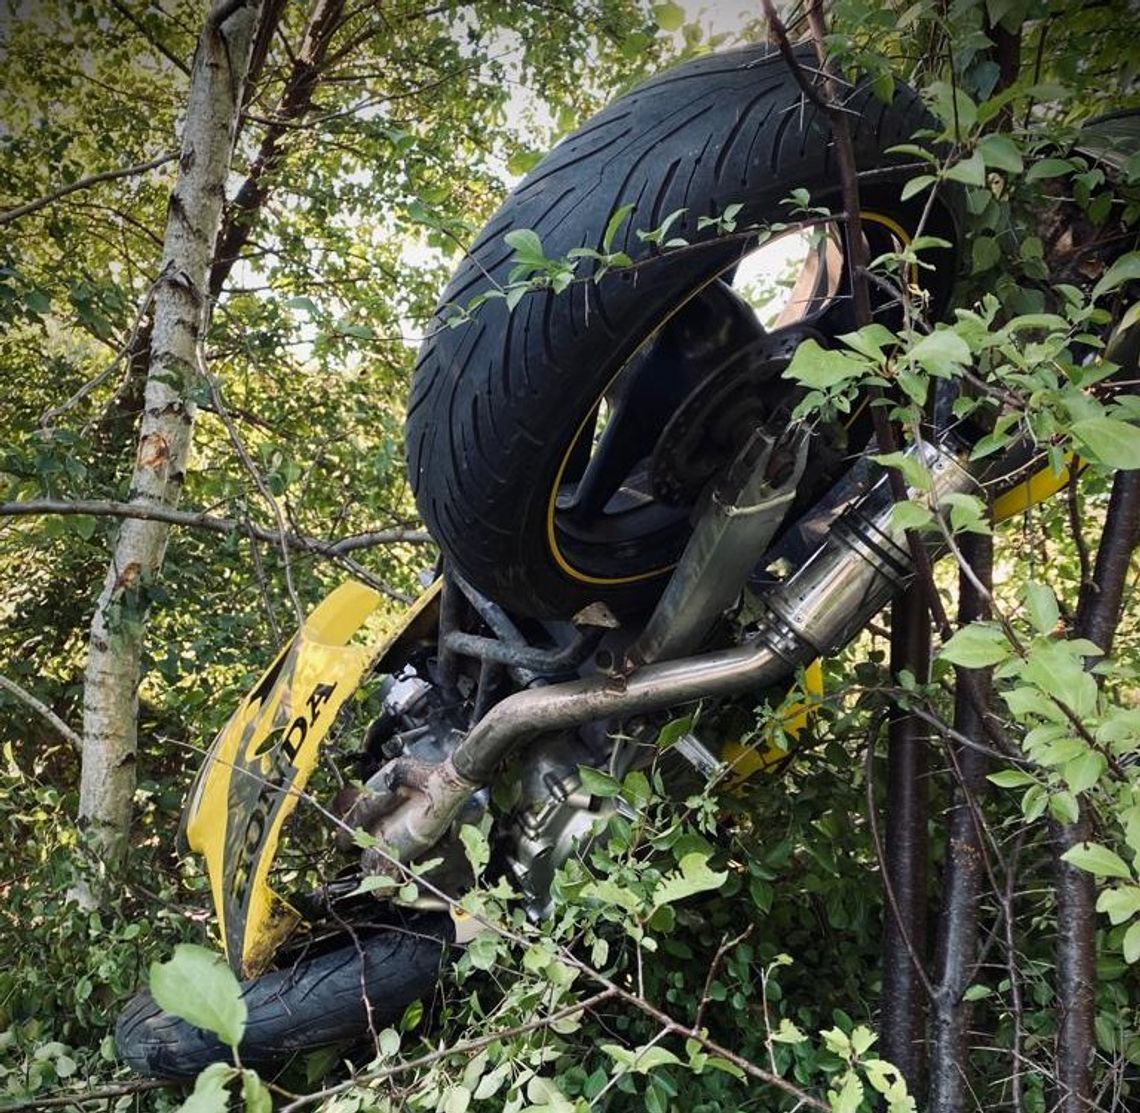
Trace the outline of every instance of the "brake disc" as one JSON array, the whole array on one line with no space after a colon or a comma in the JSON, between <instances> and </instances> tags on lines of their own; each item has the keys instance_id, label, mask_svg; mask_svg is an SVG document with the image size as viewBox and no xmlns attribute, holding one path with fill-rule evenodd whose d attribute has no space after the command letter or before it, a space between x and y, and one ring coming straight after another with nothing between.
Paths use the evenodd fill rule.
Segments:
<instances>
[{"instance_id":1,"label":"brake disc","mask_svg":"<svg viewBox=\"0 0 1140 1113\"><path fill-rule=\"evenodd\" d=\"M800 343L809 338L820 339L818 331L802 326L792 326L765 335L740 350L697 384L668 421L655 446L650 465L650 480L653 497L670 506L692 506L711 478L732 461L757 429L786 418L795 387L780 379Z\"/></svg>"}]
</instances>

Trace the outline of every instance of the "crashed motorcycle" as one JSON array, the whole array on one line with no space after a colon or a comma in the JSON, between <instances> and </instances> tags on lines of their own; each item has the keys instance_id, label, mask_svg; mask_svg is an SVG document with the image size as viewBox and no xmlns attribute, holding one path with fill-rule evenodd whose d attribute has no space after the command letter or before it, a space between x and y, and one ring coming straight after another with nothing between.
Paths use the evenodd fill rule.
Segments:
<instances>
[{"instance_id":1,"label":"crashed motorcycle","mask_svg":"<svg viewBox=\"0 0 1140 1113\"><path fill-rule=\"evenodd\" d=\"M243 985L249 1020L239 1054L244 1065L270 1068L301 1052L357 1040L395 1020L446 976L447 950L473 930L455 902L472 883L458 831L489 821L492 871L508 878L536 923L550 912L558 867L585 849L616 802L591 795L580 770L602 768L616 777L653 761L667 787L747 779L784 760L821 689L819 660L845 647L913 577L912 543L892 513L899 491L873 462L873 420L867 398L832 424L791 420L804 389L783 375L800 344L828 346L854 328L843 220L832 219L785 259L787 304L766 318L748 292L760 228L787 230L788 195L806 190L814 207L838 206L838 171L827 120L803 99L784 61L765 45L692 59L637 87L568 137L516 187L470 250L446 291L417 363L407 421L409 474L420 511L443 553L442 573L387 633L372 628L381 596L359 583L343 584L311 613L213 743L186 807L183 838L205 860L221 941ZM862 192L864 234L871 257L904 249L918 230L938 240L907 291L934 321L948 310L959 240L954 191L907 202L900 188L913 173L891 149L931 122L916 95L900 83L888 104L860 85L847 98ZM1017 513L1069 482L1025 444L971 463L977 431L954 420L946 390L934 398L931 422L907 454L924 481L905 492L940 514L955 494L986 492L997 518ZM188 1077L230 1050L140 993L121 1016L116 1036L122 1059L143 1075ZM801 697L769 730L716 749L693 728L658 746L662 727L692 703L756 702L795 686ZM343 867L313 891L290 889L302 871L280 868L286 822L309 810L336 827ZM516 302L503 295L524 252L534 272L575 252L622 262L599 280L537 286ZM359 687L381 676L378 713L347 754L325 743ZM314 771L331 762L343 786L327 798L309 790ZM898 297L878 289L875 319L898 325ZM397 878L408 865L426 882L410 891L374 879ZM1118 340L1113 359L1135 362L1136 328Z\"/></svg>"}]
</instances>

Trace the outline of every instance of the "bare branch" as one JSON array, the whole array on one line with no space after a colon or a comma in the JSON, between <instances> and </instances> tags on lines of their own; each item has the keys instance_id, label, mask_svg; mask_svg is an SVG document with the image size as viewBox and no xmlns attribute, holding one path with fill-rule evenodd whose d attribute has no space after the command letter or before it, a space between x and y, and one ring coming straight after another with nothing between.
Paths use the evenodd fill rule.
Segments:
<instances>
[{"instance_id":1,"label":"bare branch","mask_svg":"<svg viewBox=\"0 0 1140 1113\"><path fill-rule=\"evenodd\" d=\"M56 515L72 516L79 515L160 521L222 534L247 534L263 542L278 543L282 541L293 549L333 558L341 558L354 551L391 544L433 544L432 538L426 531L411 529L386 529L351 535L336 542L293 533L282 534L244 521L159 505L107 500L63 500L41 499L0 503L0 517Z\"/></svg>"},{"instance_id":2,"label":"bare branch","mask_svg":"<svg viewBox=\"0 0 1140 1113\"><path fill-rule=\"evenodd\" d=\"M61 198L78 191L90 188L100 183L141 174L175 160L178 156L178 152L170 152L152 160L115 170L105 171L91 175L59 188L41 197L0 213L0 226L10 223L24 216L48 206Z\"/></svg>"},{"instance_id":3,"label":"bare branch","mask_svg":"<svg viewBox=\"0 0 1140 1113\"><path fill-rule=\"evenodd\" d=\"M0 689L7 692L28 706L54 727L56 731L78 750L82 751L82 740L79 734L75 731L46 705L9 678L0 673Z\"/></svg>"},{"instance_id":4,"label":"bare branch","mask_svg":"<svg viewBox=\"0 0 1140 1113\"><path fill-rule=\"evenodd\" d=\"M271 509L277 526L277 542L280 548L286 588L299 624L304 622L304 614L293 580L288 544L285 540L286 528L280 504L269 488L245 446L226 408L218 382L206 367L204 354L200 348L198 352L199 371L208 385L217 416L222 421L234 449L243 466L252 479L259 493Z\"/></svg>"},{"instance_id":5,"label":"bare branch","mask_svg":"<svg viewBox=\"0 0 1140 1113\"><path fill-rule=\"evenodd\" d=\"M155 37L145 25L127 6L122 0L110 0L111 5L139 31L149 44L188 77L191 72L185 61L177 56Z\"/></svg>"},{"instance_id":6,"label":"bare branch","mask_svg":"<svg viewBox=\"0 0 1140 1113\"><path fill-rule=\"evenodd\" d=\"M170 1089L182 1084L178 1082L163 1080L139 1080L83 1091L75 1091L71 1093L44 1095L4 1105L4 1113L24 1113L29 1110L76 1107L95 1102L102 1102L128 1095L156 1089Z\"/></svg>"}]
</instances>

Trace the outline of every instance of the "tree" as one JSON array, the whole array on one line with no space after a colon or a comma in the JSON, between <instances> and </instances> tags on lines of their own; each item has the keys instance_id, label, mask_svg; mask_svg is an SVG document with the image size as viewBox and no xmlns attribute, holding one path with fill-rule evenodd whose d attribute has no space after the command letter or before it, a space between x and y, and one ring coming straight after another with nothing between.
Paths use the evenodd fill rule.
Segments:
<instances>
[{"instance_id":1,"label":"tree","mask_svg":"<svg viewBox=\"0 0 1140 1113\"><path fill-rule=\"evenodd\" d=\"M222 201L258 22L265 15L259 2L219 2L210 9L192 66L177 183L171 195L159 274L153 286L143 404L135 466L129 485L130 502L177 508L189 461L196 402L208 375L202 348L211 316L210 270L222 216ZM169 531L168 523L128 517L121 527L92 622L84 686L84 742L78 819L93 858L111 873L117 872L127 849L137 758L137 702L148 591L160 574ZM92 900L89 890L80 899Z\"/></svg>"}]
</instances>

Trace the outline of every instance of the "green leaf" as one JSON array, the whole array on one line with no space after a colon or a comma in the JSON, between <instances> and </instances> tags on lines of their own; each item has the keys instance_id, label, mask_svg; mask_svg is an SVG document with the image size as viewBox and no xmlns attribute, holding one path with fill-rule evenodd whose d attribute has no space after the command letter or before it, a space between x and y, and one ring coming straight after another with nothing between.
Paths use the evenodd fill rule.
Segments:
<instances>
[{"instance_id":1,"label":"green leaf","mask_svg":"<svg viewBox=\"0 0 1140 1113\"><path fill-rule=\"evenodd\" d=\"M796 381L810 389L828 389L863 376L869 368L864 361L842 352L823 348L814 340L809 339L799 345L783 377Z\"/></svg>"},{"instance_id":2,"label":"green leaf","mask_svg":"<svg viewBox=\"0 0 1140 1113\"><path fill-rule=\"evenodd\" d=\"M978 148L986 167L1013 173L1021 173L1024 167L1021 151L1007 135L992 133L983 136L979 141Z\"/></svg>"},{"instance_id":3,"label":"green leaf","mask_svg":"<svg viewBox=\"0 0 1140 1113\"><path fill-rule=\"evenodd\" d=\"M1056 158L1045 158L1031 165L1025 177L1026 182L1031 182L1058 177L1072 172L1075 168L1073 163L1069 160Z\"/></svg>"},{"instance_id":4,"label":"green leaf","mask_svg":"<svg viewBox=\"0 0 1140 1113\"><path fill-rule=\"evenodd\" d=\"M526 263L546 262L540 238L532 229L515 229L505 234L504 239L507 245L513 248L518 259Z\"/></svg>"},{"instance_id":5,"label":"green leaf","mask_svg":"<svg viewBox=\"0 0 1140 1113\"><path fill-rule=\"evenodd\" d=\"M621 783L609 774L589 767L579 766L579 771L582 787L593 796L608 798L618 796L621 791Z\"/></svg>"},{"instance_id":6,"label":"green leaf","mask_svg":"<svg viewBox=\"0 0 1140 1113\"><path fill-rule=\"evenodd\" d=\"M891 331L880 323L872 323L862 327L857 331L840 335L838 339L861 355L875 363L880 364L884 361L884 348L895 344L898 340Z\"/></svg>"},{"instance_id":7,"label":"green leaf","mask_svg":"<svg viewBox=\"0 0 1140 1113\"><path fill-rule=\"evenodd\" d=\"M165 963L155 963L151 965L149 983L151 992L159 1006L167 1012L216 1035L235 1050L243 1035L247 1011L237 979L218 954L191 943L176 946L173 958Z\"/></svg>"},{"instance_id":8,"label":"green leaf","mask_svg":"<svg viewBox=\"0 0 1140 1113\"><path fill-rule=\"evenodd\" d=\"M874 461L882 467L893 467L901 471L908 488L924 491L928 491L932 488L930 474L920 460L908 453L900 452L894 452L873 457Z\"/></svg>"},{"instance_id":9,"label":"green leaf","mask_svg":"<svg viewBox=\"0 0 1140 1113\"><path fill-rule=\"evenodd\" d=\"M512 154L507 161L507 170L511 175L522 176L528 173L543 159L543 152L534 150L521 150Z\"/></svg>"},{"instance_id":10,"label":"green leaf","mask_svg":"<svg viewBox=\"0 0 1140 1113\"><path fill-rule=\"evenodd\" d=\"M1101 277L1093 288L1092 299L1096 300L1127 282L1140 280L1140 252L1130 252L1116 260Z\"/></svg>"},{"instance_id":11,"label":"green leaf","mask_svg":"<svg viewBox=\"0 0 1140 1113\"><path fill-rule=\"evenodd\" d=\"M900 200L904 202L916 195L938 180L936 176L932 175L920 175L908 180L902 188L900 195Z\"/></svg>"},{"instance_id":12,"label":"green leaf","mask_svg":"<svg viewBox=\"0 0 1140 1113\"><path fill-rule=\"evenodd\" d=\"M796 1045L808 1041L807 1035L796 1026L792 1021L785 1017L781 1019L779 1026L772 1032L770 1037L773 1042Z\"/></svg>"},{"instance_id":13,"label":"green leaf","mask_svg":"<svg viewBox=\"0 0 1140 1113\"><path fill-rule=\"evenodd\" d=\"M1023 597L1031 622L1040 633L1047 635L1053 632L1060 618L1059 608L1053 590L1047 585L1029 580L1022 589Z\"/></svg>"},{"instance_id":14,"label":"green leaf","mask_svg":"<svg viewBox=\"0 0 1140 1113\"><path fill-rule=\"evenodd\" d=\"M486 836L478 827L470 824L464 824L459 831L459 838L463 846L469 863L476 878L480 877L489 860L490 850Z\"/></svg>"},{"instance_id":15,"label":"green leaf","mask_svg":"<svg viewBox=\"0 0 1140 1113\"><path fill-rule=\"evenodd\" d=\"M1066 762L1062 769L1062 776L1070 791L1076 795L1095 786L1106 767L1105 758L1095 750L1087 749L1084 753Z\"/></svg>"},{"instance_id":16,"label":"green leaf","mask_svg":"<svg viewBox=\"0 0 1140 1113\"><path fill-rule=\"evenodd\" d=\"M1069 431L1080 446L1082 454L1109 468L1128 470L1140 468L1140 428L1123 421L1107 417L1093 417L1074 422Z\"/></svg>"},{"instance_id":17,"label":"green leaf","mask_svg":"<svg viewBox=\"0 0 1140 1113\"><path fill-rule=\"evenodd\" d=\"M1036 783L1035 779L1031 774L1019 769L1006 769L988 775L986 779L999 787L1006 788L1016 788Z\"/></svg>"},{"instance_id":18,"label":"green leaf","mask_svg":"<svg viewBox=\"0 0 1140 1113\"><path fill-rule=\"evenodd\" d=\"M928 88L933 110L947 130L959 138L974 127L978 120L977 106L973 100L960 85L944 81L931 82Z\"/></svg>"},{"instance_id":19,"label":"green leaf","mask_svg":"<svg viewBox=\"0 0 1140 1113\"><path fill-rule=\"evenodd\" d=\"M979 235L973 239L971 247L971 260L972 272L976 274L985 272L998 264L1001 259L1001 250L994 236Z\"/></svg>"},{"instance_id":20,"label":"green leaf","mask_svg":"<svg viewBox=\"0 0 1140 1113\"><path fill-rule=\"evenodd\" d=\"M908 501L896 503L891 510L891 523L894 528L905 530L926 528L932 525L934 520L932 512L925 506L915 502Z\"/></svg>"},{"instance_id":21,"label":"green leaf","mask_svg":"<svg viewBox=\"0 0 1140 1113\"><path fill-rule=\"evenodd\" d=\"M1101 844L1089 842L1082 842L1072 847L1061 856L1062 860L1076 867L1099 877L1113 877L1131 880L1132 872L1124 861L1114 852Z\"/></svg>"},{"instance_id":22,"label":"green leaf","mask_svg":"<svg viewBox=\"0 0 1140 1113\"><path fill-rule=\"evenodd\" d=\"M910 350L909 356L933 374L949 376L955 374L960 367L969 364L971 360L970 348L964 339L951 329L941 328L921 338Z\"/></svg>"},{"instance_id":23,"label":"green leaf","mask_svg":"<svg viewBox=\"0 0 1140 1113\"><path fill-rule=\"evenodd\" d=\"M380 1032L378 1039L378 1044L381 1055L386 1058L391 1058L397 1054L400 1048L401 1038L398 1032L392 1028L387 1028Z\"/></svg>"},{"instance_id":24,"label":"green leaf","mask_svg":"<svg viewBox=\"0 0 1140 1113\"><path fill-rule=\"evenodd\" d=\"M634 1051L635 1062L632 1069L638 1073L646 1074L659 1066L678 1065L682 1062L677 1055L671 1051L657 1045Z\"/></svg>"},{"instance_id":25,"label":"green leaf","mask_svg":"<svg viewBox=\"0 0 1140 1113\"><path fill-rule=\"evenodd\" d=\"M606 225L602 238L603 251L610 252L614 238L623 223L636 206L632 203L627 203L614 211Z\"/></svg>"},{"instance_id":26,"label":"green leaf","mask_svg":"<svg viewBox=\"0 0 1140 1113\"><path fill-rule=\"evenodd\" d=\"M1125 961L1130 964L1135 963L1140 957L1140 920L1130 926L1123 939L1122 948Z\"/></svg>"},{"instance_id":27,"label":"green leaf","mask_svg":"<svg viewBox=\"0 0 1140 1113\"><path fill-rule=\"evenodd\" d=\"M465 1113L470 1104L472 1095L470 1091L462 1086L454 1085L448 1087L441 1102L435 1107L442 1113Z\"/></svg>"},{"instance_id":28,"label":"green leaf","mask_svg":"<svg viewBox=\"0 0 1140 1113\"><path fill-rule=\"evenodd\" d=\"M963 996L963 1001L974 1001L982 999L991 995L993 991L990 987L983 984L974 984L967 988Z\"/></svg>"},{"instance_id":29,"label":"green leaf","mask_svg":"<svg viewBox=\"0 0 1140 1113\"><path fill-rule=\"evenodd\" d=\"M1097 899L1096 910L1108 914L1110 921L1114 926L1125 922L1140 912L1140 885L1127 885L1104 890Z\"/></svg>"},{"instance_id":30,"label":"green leaf","mask_svg":"<svg viewBox=\"0 0 1140 1113\"><path fill-rule=\"evenodd\" d=\"M706 852L695 851L684 855L679 862L679 869L671 873L659 882L653 893L652 900L654 909L666 904L681 900L697 893L720 888L728 877L727 871L721 872L714 871L708 867L708 856Z\"/></svg>"},{"instance_id":31,"label":"green leaf","mask_svg":"<svg viewBox=\"0 0 1140 1113\"><path fill-rule=\"evenodd\" d=\"M661 29L668 32L673 32L679 29L684 21L684 9L677 3L667 0L667 2L654 5L652 9L655 20Z\"/></svg>"},{"instance_id":32,"label":"green leaf","mask_svg":"<svg viewBox=\"0 0 1140 1113\"><path fill-rule=\"evenodd\" d=\"M840 1085L837 1090L829 1089L827 1093L832 1113L857 1113L862 1103L864 1095L864 1086L855 1071L849 1070L842 1076Z\"/></svg>"},{"instance_id":33,"label":"green leaf","mask_svg":"<svg viewBox=\"0 0 1140 1113\"><path fill-rule=\"evenodd\" d=\"M272 1113L273 1104L269 1089L254 1070L247 1069L242 1071L242 1091L244 1107L244 1113Z\"/></svg>"},{"instance_id":34,"label":"green leaf","mask_svg":"<svg viewBox=\"0 0 1140 1113\"><path fill-rule=\"evenodd\" d=\"M974 153L969 157L950 166L945 175L948 179L972 186L980 187L985 185L985 164L980 153Z\"/></svg>"},{"instance_id":35,"label":"green leaf","mask_svg":"<svg viewBox=\"0 0 1140 1113\"><path fill-rule=\"evenodd\" d=\"M486 928L467 944L466 954L473 967L482 970L489 970L498 958L500 943L499 935Z\"/></svg>"},{"instance_id":36,"label":"green leaf","mask_svg":"<svg viewBox=\"0 0 1140 1113\"><path fill-rule=\"evenodd\" d=\"M888 72L883 72L874 77L871 84L872 92L881 103L890 104L893 98L895 86L894 77Z\"/></svg>"},{"instance_id":37,"label":"green leaf","mask_svg":"<svg viewBox=\"0 0 1140 1113\"><path fill-rule=\"evenodd\" d=\"M938 658L964 668L983 668L998 664L1012 656L1011 646L1000 628L980 623L973 623L958 630L942 648Z\"/></svg>"},{"instance_id":38,"label":"green leaf","mask_svg":"<svg viewBox=\"0 0 1140 1113\"><path fill-rule=\"evenodd\" d=\"M228 1084L238 1073L236 1068L223 1063L213 1063L200 1072L195 1082L194 1090L178 1109L177 1113L224 1113L228 1109L229 1097L226 1088Z\"/></svg>"},{"instance_id":39,"label":"green leaf","mask_svg":"<svg viewBox=\"0 0 1140 1113\"><path fill-rule=\"evenodd\" d=\"M334 327L340 335L361 339L374 339L376 334L374 329L366 325L345 321L337 321Z\"/></svg>"},{"instance_id":40,"label":"green leaf","mask_svg":"<svg viewBox=\"0 0 1140 1113\"><path fill-rule=\"evenodd\" d=\"M81 538L86 541L91 539L94 534L97 523L95 516L85 515L76 515L69 520L70 528L74 532Z\"/></svg>"},{"instance_id":41,"label":"green leaf","mask_svg":"<svg viewBox=\"0 0 1140 1113\"><path fill-rule=\"evenodd\" d=\"M24 296L24 302L27 308L38 315L42 316L48 314L51 310L51 298L47 293L41 290L30 290Z\"/></svg>"},{"instance_id":42,"label":"green leaf","mask_svg":"<svg viewBox=\"0 0 1140 1113\"><path fill-rule=\"evenodd\" d=\"M1066 790L1050 793L1048 800L1048 808L1051 816L1059 822L1069 824L1075 823L1079 819L1080 813L1080 806L1074 794Z\"/></svg>"}]
</instances>

